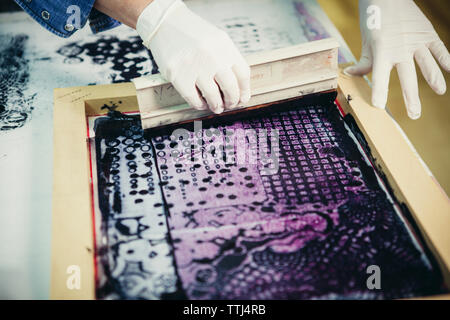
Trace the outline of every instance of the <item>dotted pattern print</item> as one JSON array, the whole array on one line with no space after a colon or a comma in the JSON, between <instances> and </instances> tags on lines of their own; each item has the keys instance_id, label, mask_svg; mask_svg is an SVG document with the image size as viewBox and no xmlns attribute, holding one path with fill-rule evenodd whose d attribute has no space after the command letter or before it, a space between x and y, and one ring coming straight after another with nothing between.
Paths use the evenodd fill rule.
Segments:
<instances>
[{"instance_id":1,"label":"dotted pattern print","mask_svg":"<svg viewBox=\"0 0 450 320\"><path fill-rule=\"evenodd\" d=\"M257 23L252 21L250 17L240 16L222 22L222 27L231 37L241 52L248 53L258 52L268 48L274 49L289 45L296 43L296 40L287 32L283 30L278 30L265 26L258 25Z\"/></svg>"},{"instance_id":2,"label":"dotted pattern print","mask_svg":"<svg viewBox=\"0 0 450 320\"><path fill-rule=\"evenodd\" d=\"M296 203L304 203L327 202L331 201L338 202L345 198L347 191L352 185L356 191L364 188L363 183L359 177L360 173L356 167L353 171L352 164L347 164L343 157L343 153L336 144L336 140L341 139L333 129L331 123L321 119L325 109L317 106L305 110L301 110L263 119L263 128L276 126L280 131L280 144L283 151L280 157L280 171L276 174L263 177L264 185L277 202ZM248 124L253 127L258 125L259 120L253 120Z\"/></svg>"},{"instance_id":3,"label":"dotted pattern print","mask_svg":"<svg viewBox=\"0 0 450 320\"><path fill-rule=\"evenodd\" d=\"M188 299L301 299L338 298L385 299L435 294L442 292L440 275L416 243L377 179L374 171L363 157L331 100L322 99L309 104L308 100L285 103L270 111L255 113L243 120L227 120L203 122L203 127L184 136L174 137L174 132L150 132L144 137L154 149L154 169L160 178L161 200L167 217L169 238L180 289ZM267 166L257 157L255 162L237 162L245 141L251 146L244 152L248 156L255 152L254 147L269 146L278 159L278 170L267 173L261 170ZM367 288L367 267L373 265L380 266L382 283L380 291ZM263 128L268 132L266 139L262 135L239 137L239 129L259 133ZM277 145L273 144L275 132L280 141ZM185 141L196 141L193 145Z\"/></svg>"},{"instance_id":4,"label":"dotted pattern print","mask_svg":"<svg viewBox=\"0 0 450 320\"><path fill-rule=\"evenodd\" d=\"M171 216L171 229L177 229L187 227L194 228L212 226L219 226L223 224L223 218L229 214L224 215L216 211L224 208L224 213L240 206L244 208L249 201L263 201L266 197L257 165L247 166L239 166L234 164L236 155L236 143L232 143L236 138L234 132L230 131L228 135L223 134L225 129L230 129L225 126L220 126L216 128L208 128L201 131L195 142L199 147L197 151L189 150L187 158L182 152L183 148L181 140L179 145L167 136L152 138L155 145L158 167L163 183L163 191ZM251 215L243 210L236 211L236 222L243 222L249 219ZM233 147L230 158L226 159L224 155L225 151L221 146L227 146L226 138L228 142L228 146ZM210 214L205 215L201 212L211 212L217 215L218 219L212 219ZM172 156L176 150L176 156ZM205 141L209 142L206 147ZM203 216L208 218L203 220Z\"/></svg>"},{"instance_id":5,"label":"dotted pattern print","mask_svg":"<svg viewBox=\"0 0 450 320\"><path fill-rule=\"evenodd\" d=\"M154 164L154 153L149 141L144 138L136 119L126 118L115 120L102 118L96 121L95 143L98 166L99 203L102 215L101 220L101 236L97 242L99 278L99 288L96 296L105 299L119 298L124 299L159 299L163 296L177 291L177 278L174 267L171 247L168 241L166 220L159 183L159 179Z\"/></svg>"}]
</instances>

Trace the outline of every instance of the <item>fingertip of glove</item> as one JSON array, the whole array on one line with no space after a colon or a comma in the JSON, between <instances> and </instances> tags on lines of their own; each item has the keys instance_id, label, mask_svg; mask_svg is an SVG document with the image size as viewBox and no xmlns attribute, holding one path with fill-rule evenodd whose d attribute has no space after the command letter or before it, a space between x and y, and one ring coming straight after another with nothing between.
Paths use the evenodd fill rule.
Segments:
<instances>
[{"instance_id":1,"label":"fingertip of glove","mask_svg":"<svg viewBox=\"0 0 450 320\"><path fill-rule=\"evenodd\" d=\"M373 101L372 104L372 106L378 109L380 109L384 110L386 107L386 105L382 103L375 101Z\"/></svg>"},{"instance_id":2,"label":"fingertip of glove","mask_svg":"<svg viewBox=\"0 0 450 320\"><path fill-rule=\"evenodd\" d=\"M344 74L348 76L354 76L354 73L356 69L354 66L350 66L346 68L343 71Z\"/></svg>"},{"instance_id":3,"label":"fingertip of glove","mask_svg":"<svg viewBox=\"0 0 450 320\"><path fill-rule=\"evenodd\" d=\"M436 89L436 93L439 95L444 95L446 92L446 87L444 86L445 87L441 87Z\"/></svg>"},{"instance_id":4,"label":"fingertip of glove","mask_svg":"<svg viewBox=\"0 0 450 320\"><path fill-rule=\"evenodd\" d=\"M414 105L409 105L407 108L407 113L409 118L413 120L416 120L420 118L421 116L421 107L419 103L419 105L413 104Z\"/></svg>"},{"instance_id":5,"label":"fingertip of glove","mask_svg":"<svg viewBox=\"0 0 450 320\"><path fill-rule=\"evenodd\" d=\"M226 107L227 110L232 110L238 107L238 104L236 103L232 104L231 104Z\"/></svg>"},{"instance_id":6,"label":"fingertip of glove","mask_svg":"<svg viewBox=\"0 0 450 320\"><path fill-rule=\"evenodd\" d=\"M197 110L207 110L208 108L207 104L205 103L201 104L192 105L193 108Z\"/></svg>"},{"instance_id":7,"label":"fingertip of glove","mask_svg":"<svg viewBox=\"0 0 450 320\"><path fill-rule=\"evenodd\" d=\"M415 120L419 119L421 117L421 113L420 112L418 113L408 112L408 115L410 119Z\"/></svg>"},{"instance_id":8,"label":"fingertip of glove","mask_svg":"<svg viewBox=\"0 0 450 320\"><path fill-rule=\"evenodd\" d=\"M200 106L195 106L193 107L194 109L202 111L203 110L207 110L207 107L202 105Z\"/></svg>"},{"instance_id":9,"label":"fingertip of glove","mask_svg":"<svg viewBox=\"0 0 450 320\"><path fill-rule=\"evenodd\" d=\"M249 91L245 92L244 92L241 97L240 102L246 104L244 103L248 103L250 99L251 96Z\"/></svg>"},{"instance_id":10,"label":"fingertip of glove","mask_svg":"<svg viewBox=\"0 0 450 320\"><path fill-rule=\"evenodd\" d=\"M211 109L212 112L216 114L220 114L225 110L222 108L214 108L216 109Z\"/></svg>"},{"instance_id":11,"label":"fingertip of glove","mask_svg":"<svg viewBox=\"0 0 450 320\"><path fill-rule=\"evenodd\" d=\"M224 110L224 105L222 104L217 104L215 105L209 105L209 108L213 113L218 114L222 113Z\"/></svg>"}]
</instances>

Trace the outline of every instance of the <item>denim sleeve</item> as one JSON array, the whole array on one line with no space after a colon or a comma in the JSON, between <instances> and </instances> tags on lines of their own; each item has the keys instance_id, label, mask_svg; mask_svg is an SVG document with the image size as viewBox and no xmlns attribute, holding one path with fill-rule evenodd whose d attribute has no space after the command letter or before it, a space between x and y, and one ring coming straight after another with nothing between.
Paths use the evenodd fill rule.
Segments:
<instances>
[{"instance_id":1,"label":"denim sleeve","mask_svg":"<svg viewBox=\"0 0 450 320\"><path fill-rule=\"evenodd\" d=\"M97 33L99 32L108 30L118 26L122 24L118 21L100 12L94 8L91 12L89 17L89 21L90 27L93 33Z\"/></svg>"},{"instance_id":2,"label":"denim sleeve","mask_svg":"<svg viewBox=\"0 0 450 320\"><path fill-rule=\"evenodd\" d=\"M69 37L79 29L83 28L89 18L91 30L95 33L107 30L120 25L119 22L101 13L93 8L95 0L60 0L56 1L52 0L15 0L17 4L21 7L35 20L48 30L61 37Z\"/></svg>"}]
</instances>

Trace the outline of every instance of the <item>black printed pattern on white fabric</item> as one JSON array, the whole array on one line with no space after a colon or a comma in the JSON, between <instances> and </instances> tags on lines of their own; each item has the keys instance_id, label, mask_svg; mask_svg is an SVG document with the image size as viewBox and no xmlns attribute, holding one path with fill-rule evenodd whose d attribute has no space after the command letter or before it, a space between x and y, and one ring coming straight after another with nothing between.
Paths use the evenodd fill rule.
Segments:
<instances>
[{"instance_id":1,"label":"black printed pattern on white fabric","mask_svg":"<svg viewBox=\"0 0 450 320\"><path fill-rule=\"evenodd\" d=\"M65 57L64 63L71 64L77 64L87 60L91 63L97 65L102 65L110 63L111 67L109 73L109 77L113 83L132 81L130 80L147 74L146 69L150 62L151 68L150 74L154 74L158 72L157 66L150 51L142 45L142 40L137 35L128 39L120 39L114 36L105 36L99 35L99 38L94 42L88 42L84 43L76 42L70 43L60 48L57 53Z\"/></svg>"},{"instance_id":2,"label":"black printed pattern on white fabric","mask_svg":"<svg viewBox=\"0 0 450 320\"><path fill-rule=\"evenodd\" d=\"M25 49L28 38L26 34L14 35L7 34L5 35L0 34L0 131L5 131L15 129L23 126L30 117L33 109L33 102L35 95L27 96L24 92L28 85L30 75L28 61L25 55Z\"/></svg>"},{"instance_id":3,"label":"black printed pattern on white fabric","mask_svg":"<svg viewBox=\"0 0 450 320\"><path fill-rule=\"evenodd\" d=\"M121 120L111 120L102 118L96 121L95 147L98 160L98 178L102 236L97 240L99 263L99 287L97 291L98 299L158 299L177 294L178 286L178 279L175 271L172 248L168 241L168 233L165 213L153 151L150 142L144 139L138 121L134 118L121 118Z\"/></svg>"}]
</instances>

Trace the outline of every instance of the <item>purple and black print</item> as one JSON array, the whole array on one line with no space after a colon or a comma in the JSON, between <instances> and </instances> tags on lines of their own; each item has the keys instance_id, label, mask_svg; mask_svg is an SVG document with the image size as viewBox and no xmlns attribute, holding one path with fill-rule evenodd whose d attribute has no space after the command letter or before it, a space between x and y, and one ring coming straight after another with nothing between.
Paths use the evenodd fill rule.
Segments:
<instances>
[{"instance_id":1,"label":"purple and black print","mask_svg":"<svg viewBox=\"0 0 450 320\"><path fill-rule=\"evenodd\" d=\"M252 114L244 119L224 119L205 122L195 141L201 146L195 152L187 150L187 157L174 152L184 141L172 139L170 130L142 133L138 118L117 116L117 112L97 121L96 140L98 177L103 229L108 238L101 254L109 256L106 266L114 269L122 261L133 262L127 255L137 255L132 247L130 252L118 248L138 239L145 242L145 247L133 272L141 276L140 281L125 282L136 293L150 286L142 284L150 273L169 272L172 286L164 294L161 286L153 297L164 298L174 294L191 299L293 299L348 298L375 299L429 295L442 292L440 273L426 256L401 217L401 213L385 190L332 102L332 97L313 100L305 99L280 105L274 110ZM242 163L233 161L241 144L232 144L232 148L222 147L234 139L233 134L239 129L276 132L279 142L271 151L277 155L278 171L261 175L261 162ZM147 262L161 254L152 249L151 237L140 236L138 229L149 231L160 220L158 229L166 247L161 252L167 267L161 270L156 263ZM381 290L372 290L367 287L367 267L377 265L381 271ZM127 273L124 266L119 272L109 274L105 283L115 283L111 291L123 290L125 284L116 280ZM124 228L123 218L138 210L141 217ZM123 298L146 298L142 291L136 295L118 295ZM270 133L266 141L256 138L256 147L270 143ZM137 169L130 175L130 162Z\"/></svg>"}]
</instances>

